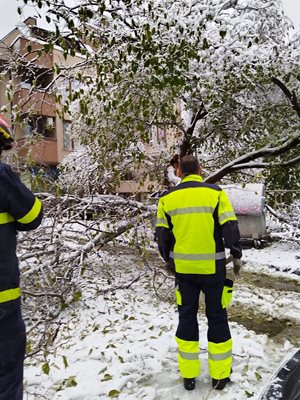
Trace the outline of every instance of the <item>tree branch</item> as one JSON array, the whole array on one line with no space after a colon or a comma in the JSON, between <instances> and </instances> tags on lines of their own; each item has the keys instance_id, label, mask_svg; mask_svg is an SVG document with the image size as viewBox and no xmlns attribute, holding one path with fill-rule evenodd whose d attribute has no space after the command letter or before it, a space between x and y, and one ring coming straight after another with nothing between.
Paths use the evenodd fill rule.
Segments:
<instances>
[{"instance_id":1,"label":"tree branch","mask_svg":"<svg viewBox=\"0 0 300 400\"><path fill-rule=\"evenodd\" d=\"M232 167L234 171L245 169L260 168L267 168L276 166L285 167L291 167L297 165L300 161L300 156L298 156L290 160L283 162L271 162L269 163L263 162L239 164Z\"/></svg>"},{"instance_id":2,"label":"tree branch","mask_svg":"<svg viewBox=\"0 0 300 400\"><path fill-rule=\"evenodd\" d=\"M190 142L194 132L194 130L198 121L202 119L208 114L207 109L206 111L203 101L199 109L195 115L193 120L191 124L186 131L184 138L180 146L180 157L182 157L186 155L187 154L191 153L191 149Z\"/></svg>"},{"instance_id":3,"label":"tree branch","mask_svg":"<svg viewBox=\"0 0 300 400\"><path fill-rule=\"evenodd\" d=\"M268 205L266 205L266 207L270 213L274 216L279 220L290 225L294 226L298 228L300 224L296 222L291 221L289 220L281 214L280 214L273 209L273 208Z\"/></svg>"},{"instance_id":4,"label":"tree branch","mask_svg":"<svg viewBox=\"0 0 300 400\"><path fill-rule=\"evenodd\" d=\"M234 160L230 162L205 179L205 182L214 183L218 181L226 175L234 171L238 170L240 165L244 166L239 169L245 169L244 164L262 157L272 156L274 157L285 153L294 148L298 147L300 144L300 136L298 133L289 139L285 141L282 145L276 147L272 147L266 146L259 150L253 151Z\"/></svg>"},{"instance_id":5,"label":"tree branch","mask_svg":"<svg viewBox=\"0 0 300 400\"><path fill-rule=\"evenodd\" d=\"M292 105L298 116L300 119L300 106L296 95L294 91L292 92L288 89L286 85L278 79L274 77L270 79L273 81L272 82L278 86L281 89Z\"/></svg>"}]
</instances>

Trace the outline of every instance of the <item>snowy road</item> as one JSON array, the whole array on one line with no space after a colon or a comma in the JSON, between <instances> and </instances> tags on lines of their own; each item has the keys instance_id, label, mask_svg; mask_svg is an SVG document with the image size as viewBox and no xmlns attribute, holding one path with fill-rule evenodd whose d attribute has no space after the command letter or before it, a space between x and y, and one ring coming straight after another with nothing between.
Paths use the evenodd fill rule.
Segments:
<instances>
[{"instance_id":1,"label":"snowy road","mask_svg":"<svg viewBox=\"0 0 300 400\"><path fill-rule=\"evenodd\" d=\"M282 360L299 342L299 329L288 332L289 341L285 337L286 329L300 324L299 277L285 272L280 272L281 260L289 259L294 269L299 267L298 250L281 248L277 245L272 248L244 251L248 265L243 276L236 284L235 297L229 313L232 317L231 328L234 346L233 351L234 355L232 381L222 393L212 390L207 368L206 320L201 315L199 319L201 341L200 345L201 373L194 392L185 392L177 370L177 352L174 337L177 321L176 307L172 299L172 279L167 280L159 287L157 281L155 286L158 295L167 301L161 301L153 292L153 274L146 271L133 255L125 258L119 255L102 257L107 261L97 271L86 278L82 288L84 294L82 302L64 311L64 328L60 331L53 354L48 359L50 370L48 376L42 370L43 360L28 359L25 371L26 389L25 400L97 400L115 398L122 400L213 400L231 400L258 399L259 395ZM115 278L115 282L130 282L134 278L140 276L139 280L127 289L99 294L108 284L100 271L107 267ZM253 320L253 328L260 332L269 325L275 329L266 329L269 335L246 329L248 319L248 328ZM269 263L280 267L270 277L260 274L270 272ZM275 281L281 282L281 288L276 287ZM259 281L255 286L255 275Z\"/></svg>"}]
</instances>

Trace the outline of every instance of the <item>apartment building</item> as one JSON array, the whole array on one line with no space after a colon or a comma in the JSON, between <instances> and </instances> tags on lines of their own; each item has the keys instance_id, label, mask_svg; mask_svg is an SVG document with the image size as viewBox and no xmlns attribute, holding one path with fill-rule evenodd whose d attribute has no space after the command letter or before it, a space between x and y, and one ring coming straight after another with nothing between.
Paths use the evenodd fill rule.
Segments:
<instances>
[{"instance_id":1,"label":"apartment building","mask_svg":"<svg viewBox=\"0 0 300 400\"><path fill-rule=\"evenodd\" d=\"M69 127L72 119L65 113L62 119L60 112L63 106L55 102L58 94L63 97L67 95L75 81L61 73L63 67L73 67L85 60L80 54L65 57L62 48L55 46L47 52L42 51L48 43L54 32L38 27L36 18L30 17L0 40L0 70L2 78L0 82L0 100L1 112L10 120L18 105L20 113L19 123L13 125L13 131L17 144L17 151L19 156L24 158L29 157L36 171L41 167L49 174L56 174L56 168L63 158L75 149L76 145L71 137ZM115 192L125 196L139 193L138 198L144 198L146 194L158 188L160 183L148 176L144 180L138 178L147 171L146 166L137 170L131 169ZM167 152L174 144L176 140L176 132L164 127L153 127L151 141L145 145L145 152L150 156L156 156L163 152ZM14 70L4 68L13 60L15 65ZM77 42L70 41L70 45L76 51ZM7 93L7 87L11 87L11 95ZM57 65L61 67L57 73Z\"/></svg>"},{"instance_id":2,"label":"apartment building","mask_svg":"<svg viewBox=\"0 0 300 400\"><path fill-rule=\"evenodd\" d=\"M19 108L19 122L12 127L17 144L18 156L25 157L29 154L33 164L55 170L56 167L69 152L74 150L75 145L70 135L69 127L71 119L67 114L63 118L56 112L61 110L61 106L55 101L58 91L62 96L67 95L71 81L62 75L57 73L55 66L65 67L73 66L83 61L83 57L79 55L64 57L63 50L56 45L48 52L42 52L53 32L38 27L36 18L30 17L6 35L1 41L0 53L1 67L0 98L1 111L10 121L12 113L16 112L16 104ZM14 59L15 65L13 69L6 66ZM74 42L70 42L70 46L75 46Z\"/></svg>"}]
</instances>

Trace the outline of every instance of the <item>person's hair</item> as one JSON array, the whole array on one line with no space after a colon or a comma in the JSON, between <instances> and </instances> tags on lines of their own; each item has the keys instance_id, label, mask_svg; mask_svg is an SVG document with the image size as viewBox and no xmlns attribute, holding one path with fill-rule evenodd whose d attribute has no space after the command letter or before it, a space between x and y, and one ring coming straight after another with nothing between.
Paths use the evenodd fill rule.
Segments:
<instances>
[{"instance_id":1,"label":"person's hair","mask_svg":"<svg viewBox=\"0 0 300 400\"><path fill-rule=\"evenodd\" d=\"M170 165L172 166L177 163L178 165L179 161L179 155L177 154L175 154L170 161Z\"/></svg>"},{"instance_id":2,"label":"person's hair","mask_svg":"<svg viewBox=\"0 0 300 400\"><path fill-rule=\"evenodd\" d=\"M199 170L200 165L198 160L195 156L191 155L186 155L180 159L180 168L183 174L186 175L192 174L196 174L200 171Z\"/></svg>"}]
</instances>

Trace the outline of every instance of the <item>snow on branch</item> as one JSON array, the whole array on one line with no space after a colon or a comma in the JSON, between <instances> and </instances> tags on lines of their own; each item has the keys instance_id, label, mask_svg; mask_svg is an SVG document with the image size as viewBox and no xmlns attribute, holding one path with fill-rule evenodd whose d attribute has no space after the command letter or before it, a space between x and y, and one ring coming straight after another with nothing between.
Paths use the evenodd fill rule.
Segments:
<instances>
[{"instance_id":1,"label":"snow on branch","mask_svg":"<svg viewBox=\"0 0 300 400\"><path fill-rule=\"evenodd\" d=\"M33 337L30 354L36 354L43 350L54 340L54 330L62 310L67 307L73 307L82 297L83 278L86 270L88 275L93 273L94 265L105 265L106 262L102 248L113 241L114 245L138 246L142 247L145 240L143 236L143 229L146 231L150 226L150 219L154 213L154 206L148 206L133 200L126 200L117 196L107 195L96 195L83 198L68 195L57 197L44 193L38 197L44 198L43 202L45 215L43 224L35 231L20 234L18 249L22 280L22 289L24 300L24 312L30 334L29 340ZM106 291L122 288L128 288L138 279L128 282L119 282ZM105 276L105 268L96 272ZM136 230L137 226L144 227L140 233Z\"/></svg>"},{"instance_id":2,"label":"snow on branch","mask_svg":"<svg viewBox=\"0 0 300 400\"><path fill-rule=\"evenodd\" d=\"M296 133L282 137L277 142L275 146L271 143L257 150L252 151L231 161L205 179L206 182L211 183L218 181L226 175L232 172L235 172L243 169L260 168L267 168L275 165L288 166L293 166L298 164L300 160L300 156L297 156L289 160L282 162L276 160L268 162L260 161L256 163L251 161L263 158L270 157L276 157L287 153L291 150L298 148L300 144L300 136L298 130ZM300 108L298 99L295 93L290 91L286 86L286 85L276 78L272 78L272 82L278 86L289 100L300 119Z\"/></svg>"},{"instance_id":3,"label":"snow on branch","mask_svg":"<svg viewBox=\"0 0 300 400\"><path fill-rule=\"evenodd\" d=\"M206 182L211 183L218 181L226 175L232 172L247 168L257 168L257 163L251 163L251 161L261 158L270 156L274 157L288 152L288 151L297 147L300 145L300 136L298 132L290 138L284 141L283 143L276 147L273 147L270 145L244 155L228 163L205 179ZM295 157L297 158L290 161L299 163L299 157Z\"/></svg>"}]
</instances>

